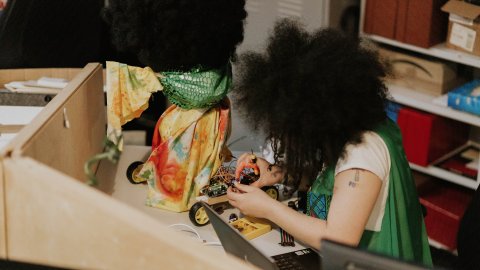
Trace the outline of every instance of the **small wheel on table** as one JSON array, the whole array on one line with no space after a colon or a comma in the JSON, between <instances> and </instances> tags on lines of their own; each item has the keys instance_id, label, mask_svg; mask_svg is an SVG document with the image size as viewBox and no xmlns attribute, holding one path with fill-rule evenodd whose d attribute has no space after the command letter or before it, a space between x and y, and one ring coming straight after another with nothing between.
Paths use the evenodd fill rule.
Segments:
<instances>
[{"instance_id":1,"label":"small wheel on table","mask_svg":"<svg viewBox=\"0 0 480 270\"><path fill-rule=\"evenodd\" d=\"M138 161L131 163L127 169L126 174L128 180L133 184L139 184L145 181L144 179L138 177L138 174L141 170L144 164L144 162Z\"/></svg>"},{"instance_id":2,"label":"small wheel on table","mask_svg":"<svg viewBox=\"0 0 480 270\"><path fill-rule=\"evenodd\" d=\"M267 186L262 188L272 199L277 200L279 199L279 192L277 187L273 186Z\"/></svg>"},{"instance_id":3,"label":"small wheel on table","mask_svg":"<svg viewBox=\"0 0 480 270\"><path fill-rule=\"evenodd\" d=\"M195 225L201 227L199 226L204 226L208 224L209 223L209 219L207 214L205 210L200 202L198 202L193 205L192 206L189 211L189 217L191 222Z\"/></svg>"}]
</instances>

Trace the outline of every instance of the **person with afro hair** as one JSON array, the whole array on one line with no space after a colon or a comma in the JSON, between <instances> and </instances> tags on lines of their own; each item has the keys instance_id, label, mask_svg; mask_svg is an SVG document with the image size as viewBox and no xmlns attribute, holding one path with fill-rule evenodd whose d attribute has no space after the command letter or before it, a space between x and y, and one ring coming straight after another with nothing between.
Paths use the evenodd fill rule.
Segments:
<instances>
[{"instance_id":1,"label":"person with afro hair","mask_svg":"<svg viewBox=\"0 0 480 270\"><path fill-rule=\"evenodd\" d=\"M273 165L258 156L256 162L260 170L260 179L250 185L237 184L226 193L230 203L246 215L268 219L300 241L317 249L321 248L321 239L328 239L397 258L430 266L432 262L421 208L410 169L403 150L400 131L396 124L388 119L385 110L388 94L383 79L387 73L376 52L360 40L348 37L336 30L326 29L312 33L306 32L298 22L286 19L277 23L264 53L247 52L239 58L239 80L235 87L236 105L254 129L263 131L271 143L275 158ZM299 181L303 178L309 181L306 215L270 198L258 188L280 182L287 175ZM244 154L239 159L239 163L249 158L252 154Z\"/></svg>"},{"instance_id":2,"label":"person with afro hair","mask_svg":"<svg viewBox=\"0 0 480 270\"><path fill-rule=\"evenodd\" d=\"M148 159L137 171L134 182L148 182L147 205L178 212L186 211L225 159L232 156L226 145L230 130L230 102L226 96L232 85L231 62L234 58L237 45L243 41L244 21L247 15L245 8L245 0L110 0L105 12L105 18L110 24L114 44L120 50L136 54L145 68L136 67L114 62L107 62L107 109L110 138L121 146L120 134L122 125L139 116L147 107L152 93L162 91L172 104L161 116L155 127L152 143L152 152Z\"/></svg>"}]
</instances>

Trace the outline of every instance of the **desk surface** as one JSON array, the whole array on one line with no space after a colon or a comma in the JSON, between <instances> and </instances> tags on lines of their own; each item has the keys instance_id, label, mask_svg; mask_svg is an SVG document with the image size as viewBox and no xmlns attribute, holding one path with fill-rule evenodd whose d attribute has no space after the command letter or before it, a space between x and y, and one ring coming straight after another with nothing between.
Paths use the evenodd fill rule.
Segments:
<instances>
[{"instance_id":1,"label":"desk surface","mask_svg":"<svg viewBox=\"0 0 480 270\"><path fill-rule=\"evenodd\" d=\"M35 117L44 107L20 106L0 106L0 125L26 125L32 121ZM10 141L15 137L16 133L5 133L0 135L0 148L3 148Z\"/></svg>"},{"instance_id":2,"label":"desk surface","mask_svg":"<svg viewBox=\"0 0 480 270\"><path fill-rule=\"evenodd\" d=\"M113 165L108 162L102 162L97 173L100 183L99 188L119 200L159 220L163 223L167 225L182 223L191 226L200 234L201 238L209 242L214 242L219 241L215 233L211 224L201 227L195 227L189 219L188 212L177 213L155 208L149 207L144 204L147 192L147 186L142 184L134 185L129 182L126 176L126 169L133 161L143 161L147 159L152 148L144 146L130 146L126 145L124 149L123 153L117 165ZM265 254L271 256L297 250L305 248L297 242L295 247L283 247L278 244L280 241L280 233L278 229L273 226L275 228L270 232L255 239L251 240L252 244ZM238 210L232 208L225 211L222 215L226 220L231 213L238 213ZM109 184L104 180L114 177L114 182ZM215 246L210 247L223 251L223 247ZM184 229L180 227L173 228L179 230ZM188 232L184 232L188 234L194 235Z\"/></svg>"},{"instance_id":3,"label":"desk surface","mask_svg":"<svg viewBox=\"0 0 480 270\"><path fill-rule=\"evenodd\" d=\"M31 120L45 107L23 106L0 106L0 124L7 125L25 125L31 122Z\"/></svg>"}]
</instances>

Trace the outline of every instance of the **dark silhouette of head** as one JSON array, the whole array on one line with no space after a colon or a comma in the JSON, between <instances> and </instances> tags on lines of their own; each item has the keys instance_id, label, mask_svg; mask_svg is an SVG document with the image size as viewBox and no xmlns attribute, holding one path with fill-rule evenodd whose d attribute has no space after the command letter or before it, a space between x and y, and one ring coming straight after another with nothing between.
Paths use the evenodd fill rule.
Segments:
<instances>
[{"instance_id":1,"label":"dark silhouette of head","mask_svg":"<svg viewBox=\"0 0 480 270\"><path fill-rule=\"evenodd\" d=\"M286 19L277 23L264 53L248 52L239 58L238 69L240 74L234 88L236 99L235 104L256 130L262 129L272 142L276 160L284 156L284 167L299 180L301 175L309 174L311 180L326 166L335 165L344 152L344 148L347 143L360 143L362 132L373 129L386 118L385 108L387 93L383 78L386 74L385 68L380 62L376 52L362 46L361 40L349 37L336 30L326 29L311 33L304 30L300 24L295 21Z\"/></svg>"},{"instance_id":2,"label":"dark silhouette of head","mask_svg":"<svg viewBox=\"0 0 480 270\"><path fill-rule=\"evenodd\" d=\"M113 42L118 49L136 53L142 63L157 71L165 71L169 70L186 71L198 67L210 69L223 67L234 54L236 47L243 39L244 20L247 14L244 8L246 0L110 0L110 6L106 9L105 16L111 27Z\"/></svg>"}]
</instances>

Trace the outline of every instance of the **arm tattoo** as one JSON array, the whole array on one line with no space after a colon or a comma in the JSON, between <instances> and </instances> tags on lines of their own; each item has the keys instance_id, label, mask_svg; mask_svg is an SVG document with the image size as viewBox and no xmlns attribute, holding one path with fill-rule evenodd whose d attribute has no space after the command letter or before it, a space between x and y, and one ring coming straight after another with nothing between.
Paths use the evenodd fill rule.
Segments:
<instances>
[{"instance_id":1,"label":"arm tattoo","mask_svg":"<svg viewBox=\"0 0 480 270\"><path fill-rule=\"evenodd\" d=\"M360 177L359 179L360 175L359 177L360 170L356 169L358 170L355 170L355 175L353 181L349 181L348 186L353 187L351 188L355 188L359 183Z\"/></svg>"}]
</instances>

